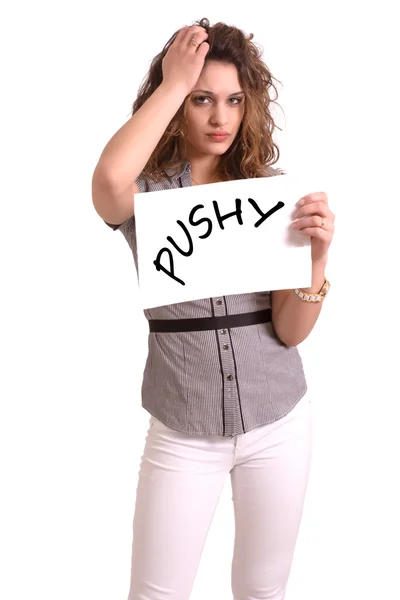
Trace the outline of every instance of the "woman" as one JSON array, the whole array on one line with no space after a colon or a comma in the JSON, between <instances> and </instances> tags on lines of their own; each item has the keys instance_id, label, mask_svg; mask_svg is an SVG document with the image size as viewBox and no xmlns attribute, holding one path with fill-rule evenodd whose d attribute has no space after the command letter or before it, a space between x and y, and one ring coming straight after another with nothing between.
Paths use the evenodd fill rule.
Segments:
<instances>
[{"instance_id":1,"label":"woman","mask_svg":"<svg viewBox=\"0 0 400 600\"><path fill-rule=\"evenodd\" d=\"M311 461L311 415L302 363L296 346L309 335L318 317L328 285L324 275L335 219L322 192L307 195L298 209L294 226L300 234L312 237L312 286L305 290L282 290L207 298L143 311L150 324L148 356L142 383L142 405L152 415L139 474L134 522L130 600L183 600L189 598L208 531L226 476L231 476L235 522L235 541L232 565L232 588L234 600L257 598L280 600L284 598L303 508ZM134 193L280 174L270 166L278 161L279 151L271 139L275 125L270 112L272 77L251 37L220 22L211 28L205 18L198 25L178 30L155 59L133 105L132 118L113 136L104 149L93 176L93 201L97 212L109 226L121 231L130 245L137 268L134 204Z\"/></svg>"}]
</instances>

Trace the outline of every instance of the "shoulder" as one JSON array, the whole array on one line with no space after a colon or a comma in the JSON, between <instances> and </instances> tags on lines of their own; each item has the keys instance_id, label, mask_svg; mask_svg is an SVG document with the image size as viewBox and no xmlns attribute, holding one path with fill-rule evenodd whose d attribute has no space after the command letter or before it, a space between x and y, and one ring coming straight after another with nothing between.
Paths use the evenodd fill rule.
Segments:
<instances>
[{"instance_id":1,"label":"shoulder","mask_svg":"<svg viewBox=\"0 0 400 600\"><path fill-rule=\"evenodd\" d=\"M142 192L146 192L161 191L170 189L178 186L178 176L168 176L166 173L160 177L154 178L148 175L142 174L137 178L136 183L141 193Z\"/></svg>"},{"instance_id":2,"label":"shoulder","mask_svg":"<svg viewBox=\"0 0 400 600\"><path fill-rule=\"evenodd\" d=\"M272 166L268 166L267 169L268 176L285 175L286 173L285 171L281 169L273 168Z\"/></svg>"}]
</instances>

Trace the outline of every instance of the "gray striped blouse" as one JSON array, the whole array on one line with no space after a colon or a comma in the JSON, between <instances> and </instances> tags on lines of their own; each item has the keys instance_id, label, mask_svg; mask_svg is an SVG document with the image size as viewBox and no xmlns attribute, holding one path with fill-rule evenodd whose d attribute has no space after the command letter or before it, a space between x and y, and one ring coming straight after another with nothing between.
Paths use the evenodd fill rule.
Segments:
<instances>
[{"instance_id":1,"label":"gray striped blouse","mask_svg":"<svg viewBox=\"0 0 400 600\"><path fill-rule=\"evenodd\" d=\"M301 359L297 347L289 347L282 343L275 333L272 322L217 330L182 332L149 332L147 361L144 369L141 392L143 408L170 428L189 434L233 436L247 432L257 427L274 422L290 412L307 391L307 387ZM147 319L181 319L230 315L267 309L271 307L269 291L208 298L145 309L144 314ZM180 171L170 181L166 178L157 184L141 175L136 182L141 192L157 191L191 185L190 163L186 162ZM130 246L137 273L138 267L135 228L135 216L118 225L107 224L115 230L120 230ZM277 170L270 168L271 176L278 174Z\"/></svg>"}]
</instances>

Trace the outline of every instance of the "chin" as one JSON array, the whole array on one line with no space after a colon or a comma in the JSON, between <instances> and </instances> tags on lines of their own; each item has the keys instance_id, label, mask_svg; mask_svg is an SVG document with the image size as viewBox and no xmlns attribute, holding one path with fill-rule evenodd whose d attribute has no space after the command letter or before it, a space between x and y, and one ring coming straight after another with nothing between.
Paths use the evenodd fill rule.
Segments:
<instances>
[{"instance_id":1,"label":"chin","mask_svg":"<svg viewBox=\"0 0 400 600\"><path fill-rule=\"evenodd\" d=\"M218 156L224 154L229 149L229 145L228 147L222 148L222 147L214 149L214 151L208 153Z\"/></svg>"},{"instance_id":2,"label":"chin","mask_svg":"<svg viewBox=\"0 0 400 600\"><path fill-rule=\"evenodd\" d=\"M231 144L225 144L219 143L221 144L213 144L211 148L208 146L203 150L205 154L209 154L217 156L224 154L230 148Z\"/></svg>"}]
</instances>

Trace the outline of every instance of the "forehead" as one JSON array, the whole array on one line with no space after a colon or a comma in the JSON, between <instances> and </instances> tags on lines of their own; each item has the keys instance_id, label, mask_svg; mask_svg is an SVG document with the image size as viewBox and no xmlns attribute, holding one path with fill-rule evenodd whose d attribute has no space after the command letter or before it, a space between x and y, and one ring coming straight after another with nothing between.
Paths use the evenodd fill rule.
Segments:
<instances>
[{"instance_id":1,"label":"forehead","mask_svg":"<svg viewBox=\"0 0 400 600\"><path fill-rule=\"evenodd\" d=\"M235 65L213 61L206 61L206 62L194 89L201 88L209 90L217 94L227 94L238 91L242 89L240 83L237 69L236 69Z\"/></svg>"}]
</instances>

